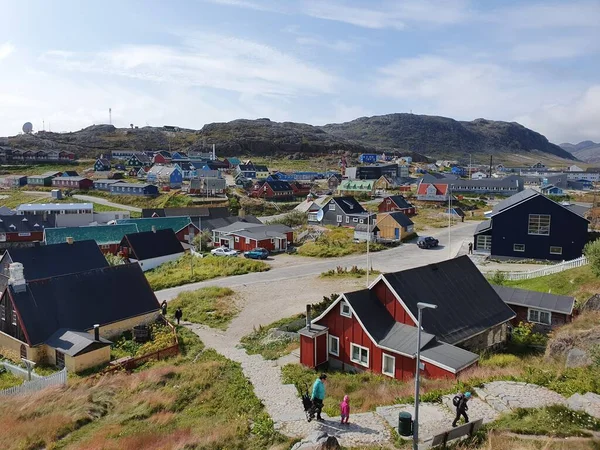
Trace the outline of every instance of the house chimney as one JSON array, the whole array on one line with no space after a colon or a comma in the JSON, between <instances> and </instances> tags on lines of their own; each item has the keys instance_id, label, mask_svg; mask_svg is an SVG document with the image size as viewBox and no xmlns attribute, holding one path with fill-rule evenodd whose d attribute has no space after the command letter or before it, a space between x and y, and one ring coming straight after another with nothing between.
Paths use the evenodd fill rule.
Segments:
<instances>
[{"instance_id":1,"label":"house chimney","mask_svg":"<svg viewBox=\"0 0 600 450\"><path fill-rule=\"evenodd\" d=\"M24 277L24 266L20 263L16 262L9 265L9 283L13 288L16 293L25 291L26 287L26 281Z\"/></svg>"},{"instance_id":2,"label":"house chimney","mask_svg":"<svg viewBox=\"0 0 600 450\"><path fill-rule=\"evenodd\" d=\"M310 331L311 329L311 306L312 305L308 304L306 306L306 325L308 330Z\"/></svg>"},{"instance_id":3,"label":"house chimney","mask_svg":"<svg viewBox=\"0 0 600 450\"><path fill-rule=\"evenodd\" d=\"M72 245L74 241L73 237L67 237L66 240L67 243L71 245Z\"/></svg>"},{"instance_id":4,"label":"house chimney","mask_svg":"<svg viewBox=\"0 0 600 450\"><path fill-rule=\"evenodd\" d=\"M153 225L151 228L152 232L155 233L156 233L157 229L156 231L156 226Z\"/></svg>"},{"instance_id":5,"label":"house chimney","mask_svg":"<svg viewBox=\"0 0 600 450\"><path fill-rule=\"evenodd\" d=\"M94 338L96 341L100 341L100 335L99 331L100 329L100 325L98 324L94 324L93 329L94 327Z\"/></svg>"}]
</instances>

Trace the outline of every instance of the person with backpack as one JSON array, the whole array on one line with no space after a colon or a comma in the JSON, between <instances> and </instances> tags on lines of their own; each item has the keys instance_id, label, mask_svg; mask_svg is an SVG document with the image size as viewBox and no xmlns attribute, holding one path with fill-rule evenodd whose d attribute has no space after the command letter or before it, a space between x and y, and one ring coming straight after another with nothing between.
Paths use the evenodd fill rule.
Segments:
<instances>
[{"instance_id":1,"label":"person with backpack","mask_svg":"<svg viewBox=\"0 0 600 450\"><path fill-rule=\"evenodd\" d=\"M456 416L452 424L452 427L456 427L459 420L462 415L465 419L465 423L469 423L469 419L466 411L468 411L468 402L471 397L471 392L465 392L464 394L460 393L456 395L453 399L453 404L456 408Z\"/></svg>"},{"instance_id":2,"label":"person with backpack","mask_svg":"<svg viewBox=\"0 0 600 450\"><path fill-rule=\"evenodd\" d=\"M328 376L323 372L316 380L313 385L311 399L313 403L313 408L311 416L311 420L314 413L316 413L318 421L323 421L321 414L323 406L323 402L325 397L325 382Z\"/></svg>"}]
</instances>

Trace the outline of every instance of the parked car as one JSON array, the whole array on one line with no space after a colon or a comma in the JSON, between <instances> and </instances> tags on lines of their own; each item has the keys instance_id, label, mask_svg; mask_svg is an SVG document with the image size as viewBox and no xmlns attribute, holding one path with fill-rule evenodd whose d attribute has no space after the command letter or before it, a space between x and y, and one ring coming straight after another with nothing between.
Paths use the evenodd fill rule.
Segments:
<instances>
[{"instance_id":1,"label":"parked car","mask_svg":"<svg viewBox=\"0 0 600 450\"><path fill-rule=\"evenodd\" d=\"M258 248L245 252L244 255L245 258L256 259L265 259L269 256L269 252L267 249L263 248Z\"/></svg>"},{"instance_id":2,"label":"parked car","mask_svg":"<svg viewBox=\"0 0 600 450\"><path fill-rule=\"evenodd\" d=\"M419 237L417 241L417 245L420 247L418 248L427 249L439 246L439 241L436 239L430 236L425 236L427 237Z\"/></svg>"},{"instance_id":3,"label":"parked car","mask_svg":"<svg viewBox=\"0 0 600 450\"><path fill-rule=\"evenodd\" d=\"M233 257L238 255L238 251L230 249L227 247L219 247L212 250L211 249L211 254L215 256Z\"/></svg>"}]
</instances>

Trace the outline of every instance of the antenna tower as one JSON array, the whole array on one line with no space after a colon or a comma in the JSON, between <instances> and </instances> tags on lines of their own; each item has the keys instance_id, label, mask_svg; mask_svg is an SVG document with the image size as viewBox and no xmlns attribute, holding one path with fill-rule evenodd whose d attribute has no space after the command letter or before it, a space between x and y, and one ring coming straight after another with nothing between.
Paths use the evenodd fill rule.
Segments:
<instances>
[{"instance_id":1,"label":"antenna tower","mask_svg":"<svg viewBox=\"0 0 600 450\"><path fill-rule=\"evenodd\" d=\"M112 125L112 108L109 108L109 124Z\"/></svg>"}]
</instances>

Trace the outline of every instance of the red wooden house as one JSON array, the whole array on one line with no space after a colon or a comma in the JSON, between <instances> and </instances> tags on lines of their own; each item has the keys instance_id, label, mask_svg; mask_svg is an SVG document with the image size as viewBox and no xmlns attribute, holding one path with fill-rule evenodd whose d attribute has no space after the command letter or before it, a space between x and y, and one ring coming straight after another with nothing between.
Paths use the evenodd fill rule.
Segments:
<instances>
[{"instance_id":1,"label":"red wooden house","mask_svg":"<svg viewBox=\"0 0 600 450\"><path fill-rule=\"evenodd\" d=\"M93 180L89 179L89 178L73 176L74 177L64 176L60 176L52 179L52 185L56 187L69 188L74 189L85 190L89 189L93 187Z\"/></svg>"},{"instance_id":2,"label":"red wooden house","mask_svg":"<svg viewBox=\"0 0 600 450\"><path fill-rule=\"evenodd\" d=\"M292 189L294 197L305 197L309 194L311 193L311 184L309 183L305 183L298 181L291 181L293 182L288 182Z\"/></svg>"},{"instance_id":3,"label":"red wooden house","mask_svg":"<svg viewBox=\"0 0 600 450\"><path fill-rule=\"evenodd\" d=\"M418 302L436 303L437 309L423 311L421 344L422 375L433 378L450 378L476 363L479 357L475 353L504 343L507 339L508 323L515 315L499 296L468 257L464 256L436 264L379 276L369 288L341 295L326 311L301 330L300 362L312 368L328 362L330 366L352 371L369 371L400 379L408 379L414 376L416 362Z\"/></svg>"},{"instance_id":4,"label":"red wooden house","mask_svg":"<svg viewBox=\"0 0 600 450\"><path fill-rule=\"evenodd\" d=\"M271 180L258 182L254 185L250 194L253 197L267 199L273 201L290 201L294 199L294 191L291 185L287 181Z\"/></svg>"},{"instance_id":5,"label":"red wooden house","mask_svg":"<svg viewBox=\"0 0 600 450\"><path fill-rule=\"evenodd\" d=\"M385 197L379 206L379 213L399 211L403 213L408 216L412 216L416 214L416 208L401 195L395 195L391 196Z\"/></svg>"},{"instance_id":6,"label":"red wooden house","mask_svg":"<svg viewBox=\"0 0 600 450\"><path fill-rule=\"evenodd\" d=\"M266 225L253 223L239 222L213 230L213 242L214 246L222 246L241 251L248 251L258 247L267 249L271 252L285 251L289 245L293 243L293 230L288 226L276 224L272 225Z\"/></svg>"}]
</instances>

